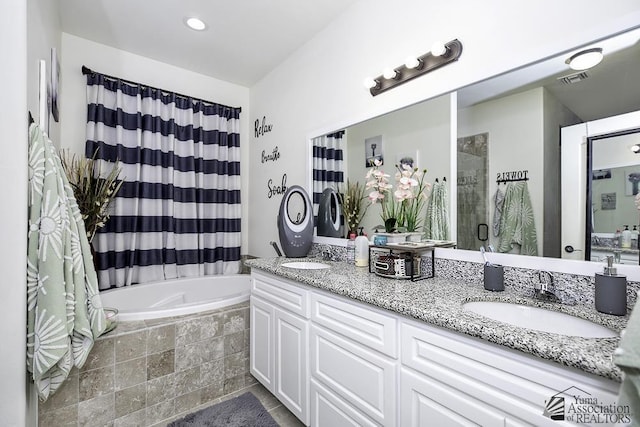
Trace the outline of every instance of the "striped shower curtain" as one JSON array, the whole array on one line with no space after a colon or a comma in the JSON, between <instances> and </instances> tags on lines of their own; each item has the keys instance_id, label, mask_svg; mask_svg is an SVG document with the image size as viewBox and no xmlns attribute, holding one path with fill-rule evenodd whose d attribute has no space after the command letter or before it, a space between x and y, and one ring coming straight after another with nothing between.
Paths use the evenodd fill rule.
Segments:
<instances>
[{"instance_id":1,"label":"striped shower curtain","mask_svg":"<svg viewBox=\"0 0 640 427\"><path fill-rule=\"evenodd\" d=\"M337 190L342 190L341 185L344 181L343 150L343 141L344 131L339 131L332 134L314 138L312 142L313 148L313 198L314 218L317 216L320 199L323 191L327 188L333 188Z\"/></svg>"},{"instance_id":2,"label":"striped shower curtain","mask_svg":"<svg viewBox=\"0 0 640 427\"><path fill-rule=\"evenodd\" d=\"M102 173L108 173L116 160L121 161L123 185L111 206L111 216L104 228L100 229L93 240L100 290L134 284L190 276L235 273L239 272L241 237L239 109L206 102L119 80L97 73L88 73L87 78L87 97L88 107L86 156L98 158Z\"/></svg>"}]
</instances>

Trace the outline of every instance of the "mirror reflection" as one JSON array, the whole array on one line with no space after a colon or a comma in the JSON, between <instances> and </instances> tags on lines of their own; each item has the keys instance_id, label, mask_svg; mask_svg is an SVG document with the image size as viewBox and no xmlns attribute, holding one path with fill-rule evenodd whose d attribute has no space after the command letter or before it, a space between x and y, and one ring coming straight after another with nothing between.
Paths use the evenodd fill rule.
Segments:
<instances>
[{"instance_id":1,"label":"mirror reflection","mask_svg":"<svg viewBox=\"0 0 640 427\"><path fill-rule=\"evenodd\" d=\"M461 89L456 93L457 111L452 111L452 95L444 95L343 129L344 179L364 185L367 171L366 158L374 155L366 141L376 143L375 153L383 162L379 169L393 177L395 166L404 155L415 157L417 168L427 170L426 179L430 184L448 178L451 201L448 209L452 214L450 239L457 240L459 248L478 250L480 245L507 248L496 234L496 194L510 185L502 180L525 175L536 240L535 247L537 255L549 257L566 257L560 231L562 222L561 169L569 166L561 163L560 146L560 128L634 111L640 111L640 85L636 83L640 60L640 30L635 30L584 47L601 46L604 52L604 60L594 68L584 71L572 71L564 61L579 49ZM360 224L371 235L376 225L382 225L380 205L371 205ZM581 259L590 259L588 248L583 246L584 238L576 245ZM583 176L574 189L584 193L588 176ZM523 253L520 244L508 244L509 253ZM631 233L635 221L627 219L618 226L629 225ZM586 155L569 161L586 163Z\"/></svg>"},{"instance_id":2,"label":"mirror reflection","mask_svg":"<svg viewBox=\"0 0 640 427\"><path fill-rule=\"evenodd\" d=\"M587 221L587 234L590 238L590 259L595 261L600 260L609 255L613 255L616 263L639 264L638 241L638 231L640 219L638 208L640 201L640 143L640 128L596 138L590 138L589 143L591 155L589 161L591 174L590 181L591 207L590 217Z\"/></svg>"}]
</instances>

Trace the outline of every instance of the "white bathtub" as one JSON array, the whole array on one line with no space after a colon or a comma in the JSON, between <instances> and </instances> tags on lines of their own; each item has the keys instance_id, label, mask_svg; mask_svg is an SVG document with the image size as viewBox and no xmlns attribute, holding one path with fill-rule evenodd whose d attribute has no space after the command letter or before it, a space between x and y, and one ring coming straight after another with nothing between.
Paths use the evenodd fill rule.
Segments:
<instances>
[{"instance_id":1,"label":"white bathtub","mask_svg":"<svg viewBox=\"0 0 640 427\"><path fill-rule=\"evenodd\" d=\"M153 319L197 313L220 308L248 301L250 293L250 275L231 275L229 276L208 276L178 279L130 286L100 292L103 306L118 309L118 321L124 321Z\"/></svg>"}]
</instances>

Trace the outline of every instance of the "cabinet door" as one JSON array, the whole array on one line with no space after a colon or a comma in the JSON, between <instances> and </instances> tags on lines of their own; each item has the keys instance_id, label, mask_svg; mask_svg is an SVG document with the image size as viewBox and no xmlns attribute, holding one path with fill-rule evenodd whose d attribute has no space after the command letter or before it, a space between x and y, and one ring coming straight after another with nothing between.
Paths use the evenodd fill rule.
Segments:
<instances>
[{"instance_id":1,"label":"cabinet door","mask_svg":"<svg viewBox=\"0 0 640 427\"><path fill-rule=\"evenodd\" d=\"M274 362L274 307L260 299L252 295L250 301L250 371L252 375L270 391L274 393L274 371L275 367Z\"/></svg>"},{"instance_id":2,"label":"cabinet door","mask_svg":"<svg viewBox=\"0 0 640 427\"><path fill-rule=\"evenodd\" d=\"M397 365L395 361L366 347L355 344L317 325L312 325L310 330L311 364L310 370L312 377L324 385L343 400L347 404L353 406L379 424L391 427L396 425L396 409Z\"/></svg>"},{"instance_id":3,"label":"cabinet door","mask_svg":"<svg viewBox=\"0 0 640 427\"><path fill-rule=\"evenodd\" d=\"M487 405L459 391L426 376L419 375L402 367L401 372L400 399L401 410L400 417L400 425L408 427L429 426L488 426L504 427L505 416L494 408Z\"/></svg>"},{"instance_id":4,"label":"cabinet door","mask_svg":"<svg viewBox=\"0 0 640 427\"><path fill-rule=\"evenodd\" d=\"M306 320L279 309L275 309L275 339L276 387L275 396L295 415L306 424L308 423L308 328Z\"/></svg>"}]
</instances>

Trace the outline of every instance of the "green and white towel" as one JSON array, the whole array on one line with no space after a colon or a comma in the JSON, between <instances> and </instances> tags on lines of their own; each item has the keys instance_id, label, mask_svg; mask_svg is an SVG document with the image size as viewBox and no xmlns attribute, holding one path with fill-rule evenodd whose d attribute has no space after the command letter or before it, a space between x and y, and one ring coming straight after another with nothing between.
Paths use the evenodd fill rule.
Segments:
<instances>
[{"instance_id":1,"label":"green and white towel","mask_svg":"<svg viewBox=\"0 0 640 427\"><path fill-rule=\"evenodd\" d=\"M621 338L619 346L614 353L613 361L624 373L623 381L619 393L618 405L629 405L632 413L632 426L640 426L640 308L637 304L632 311L624 333Z\"/></svg>"},{"instance_id":2,"label":"green and white towel","mask_svg":"<svg viewBox=\"0 0 640 427\"><path fill-rule=\"evenodd\" d=\"M82 367L95 340L106 329L106 320L99 294L95 269L82 218L71 188L62 167L60 159L53 144L37 125L31 124L29 131L29 189L28 212L29 218L27 276L27 366L42 401L50 397L67 377L73 366Z\"/></svg>"},{"instance_id":3,"label":"green and white towel","mask_svg":"<svg viewBox=\"0 0 640 427\"><path fill-rule=\"evenodd\" d=\"M448 208L448 197L446 181L440 182L436 181L433 185L431 193L427 202L427 207L425 219L425 230L424 237L427 239L442 240L448 240L450 231Z\"/></svg>"},{"instance_id":4,"label":"green and white towel","mask_svg":"<svg viewBox=\"0 0 640 427\"><path fill-rule=\"evenodd\" d=\"M526 181L509 182L505 192L502 215L500 225L500 241L498 247L498 252L507 253L519 248L519 253L523 255L537 256L537 238L532 205Z\"/></svg>"}]
</instances>

